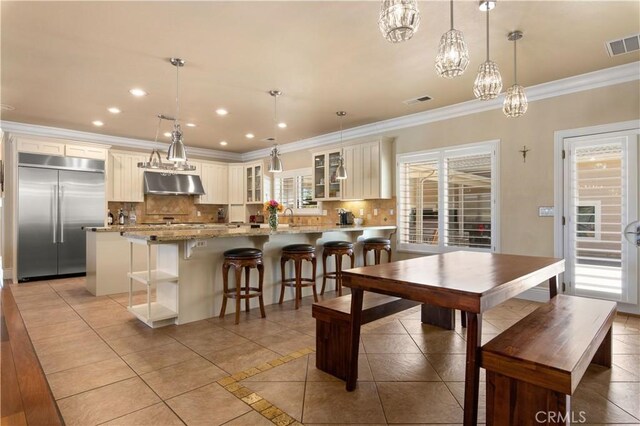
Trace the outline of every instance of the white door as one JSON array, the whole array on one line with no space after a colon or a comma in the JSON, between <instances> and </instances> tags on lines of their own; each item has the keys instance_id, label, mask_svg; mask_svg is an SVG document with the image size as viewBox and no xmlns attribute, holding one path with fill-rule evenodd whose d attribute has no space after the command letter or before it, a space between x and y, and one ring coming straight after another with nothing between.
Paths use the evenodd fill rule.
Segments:
<instances>
[{"instance_id":1,"label":"white door","mask_svg":"<svg viewBox=\"0 0 640 426\"><path fill-rule=\"evenodd\" d=\"M566 267L565 277L566 291L576 295L612 300L636 305L638 301L638 286L640 250L624 238L623 231L627 224L638 219L638 170L639 166L638 147L638 130L564 139L564 217L565 221L564 240Z\"/></svg>"}]
</instances>

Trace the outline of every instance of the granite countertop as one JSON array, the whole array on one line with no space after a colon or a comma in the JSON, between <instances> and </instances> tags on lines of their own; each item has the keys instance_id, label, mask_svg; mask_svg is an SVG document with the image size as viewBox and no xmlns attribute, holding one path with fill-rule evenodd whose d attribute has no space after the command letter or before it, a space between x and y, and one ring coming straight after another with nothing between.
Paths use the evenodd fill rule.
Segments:
<instances>
[{"instance_id":1,"label":"granite countertop","mask_svg":"<svg viewBox=\"0 0 640 426\"><path fill-rule=\"evenodd\" d=\"M280 226L275 232L271 232L269 228L251 228L246 226L238 227L219 226L216 228L204 228L194 227L186 229L164 230L128 230L121 233L126 238L145 240L149 243L170 243L188 240L231 237L242 236L264 236L286 234L337 232L356 232L368 230L396 230L396 225L366 226L345 226L331 225L309 226Z\"/></svg>"},{"instance_id":2,"label":"granite countertop","mask_svg":"<svg viewBox=\"0 0 640 426\"><path fill-rule=\"evenodd\" d=\"M238 224L215 223L179 224L170 224L170 225L158 223L159 224L147 224L125 225L115 225L103 227L83 227L84 230L88 232L119 232L117 233L136 231L175 230L194 229L221 229L238 227Z\"/></svg>"}]
</instances>

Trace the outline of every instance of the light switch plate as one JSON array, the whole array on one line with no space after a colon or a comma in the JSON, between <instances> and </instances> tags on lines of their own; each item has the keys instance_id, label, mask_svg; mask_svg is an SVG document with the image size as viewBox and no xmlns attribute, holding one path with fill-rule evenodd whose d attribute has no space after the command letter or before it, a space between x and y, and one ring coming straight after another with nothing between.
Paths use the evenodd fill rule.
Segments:
<instances>
[{"instance_id":1,"label":"light switch plate","mask_svg":"<svg viewBox=\"0 0 640 426\"><path fill-rule=\"evenodd\" d=\"M540 206L539 209L539 214L538 212L539 217L553 217L554 215L554 207L552 206Z\"/></svg>"},{"instance_id":2,"label":"light switch plate","mask_svg":"<svg viewBox=\"0 0 640 426\"><path fill-rule=\"evenodd\" d=\"M373 212L374 216L377 216L378 214L378 210L376 207Z\"/></svg>"},{"instance_id":3,"label":"light switch plate","mask_svg":"<svg viewBox=\"0 0 640 426\"><path fill-rule=\"evenodd\" d=\"M359 209L359 215L360 217L364 216L364 209Z\"/></svg>"}]
</instances>

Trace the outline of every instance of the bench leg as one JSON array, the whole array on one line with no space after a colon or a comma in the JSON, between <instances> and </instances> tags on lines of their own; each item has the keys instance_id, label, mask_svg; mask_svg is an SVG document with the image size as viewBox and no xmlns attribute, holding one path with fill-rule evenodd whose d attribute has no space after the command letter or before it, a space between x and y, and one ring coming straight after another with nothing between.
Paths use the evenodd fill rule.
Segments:
<instances>
[{"instance_id":1,"label":"bench leg","mask_svg":"<svg viewBox=\"0 0 640 426\"><path fill-rule=\"evenodd\" d=\"M433 325L448 330L455 330L455 310L447 308L425 304L421 304L421 322L425 324Z\"/></svg>"},{"instance_id":2,"label":"bench leg","mask_svg":"<svg viewBox=\"0 0 640 426\"><path fill-rule=\"evenodd\" d=\"M467 328L466 366L465 377L464 419L464 426L473 426L477 425L478 411L479 387L480 365L481 341L482 329L481 331L482 319L481 314L470 312L466 312Z\"/></svg>"},{"instance_id":3,"label":"bench leg","mask_svg":"<svg viewBox=\"0 0 640 426\"><path fill-rule=\"evenodd\" d=\"M486 426L535 425L570 425L572 414L577 422L579 420L578 413L571 413L570 402L570 396L514 379L488 370L486 386L487 391Z\"/></svg>"},{"instance_id":4,"label":"bench leg","mask_svg":"<svg viewBox=\"0 0 640 426\"><path fill-rule=\"evenodd\" d=\"M556 296L558 291L557 280L557 276L552 276L554 277L549 278L548 283L549 287L550 297L551 299L555 297Z\"/></svg>"},{"instance_id":5,"label":"bench leg","mask_svg":"<svg viewBox=\"0 0 640 426\"><path fill-rule=\"evenodd\" d=\"M352 288L351 309L351 322L349 356L349 361L347 375L346 391L351 391L355 390L357 381L358 369L359 344L360 338L360 330L362 315L363 295L364 291L362 289Z\"/></svg>"},{"instance_id":6,"label":"bench leg","mask_svg":"<svg viewBox=\"0 0 640 426\"><path fill-rule=\"evenodd\" d=\"M593 358L592 363L606 367L611 369L612 363L612 328L610 328L608 332Z\"/></svg>"}]
</instances>

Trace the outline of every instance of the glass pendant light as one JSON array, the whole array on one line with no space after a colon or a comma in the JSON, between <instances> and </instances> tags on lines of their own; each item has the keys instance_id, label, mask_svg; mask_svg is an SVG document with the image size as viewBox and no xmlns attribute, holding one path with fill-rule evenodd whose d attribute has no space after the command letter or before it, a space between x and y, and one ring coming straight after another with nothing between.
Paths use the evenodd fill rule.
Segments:
<instances>
[{"instance_id":1,"label":"glass pendant light","mask_svg":"<svg viewBox=\"0 0 640 426\"><path fill-rule=\"evenodd\" d=\"M336 172L335 179L342 180L347 179L348 175L346 169L344 165L344 159L341 153L339 160L339 164L337 170L336 168ZM348 114L344 111L339 111L335 113L339 117L340 125L340 145L342 145L343 125L343 118Z\"/></svg>"},{"instance_id":2,"label":"glass pendant light","mask_svg":"<svg viewBox=\"0 0 640 426\"><path fill-rule=\"evenodd\" d=\"M451 29L442 35L436 59L435 67L439 76L447 78L453 78L462 75L466 69L469 63L469 55L462 31L454 29L453 10L453 0L450 0L450 9Z\"/></svg>"},{"instance_id":3,"label":"glass pendant light","mask_svg":"<svg viewBox=\"0 0 640 426\"><path fill-rule=\"evenodd\" d=\"M474 84L473 90L475 97L481 100L489 100L497 97L501 91L503 86L500 72L496 63L490 60L489 37L489 11L492 9L491 8L485 8L486 12L486 33L487 57L485 62L480 65Z\"/></svg>"},{"instance_id":4,"label":"glass pendant light","mask_svg":"<svg viewBox=\"0 0 640 426\"><path fill-rule=\"evenodd\" d=\"M524 88L517 83L517 61L516 49L517 41L523 37L523 33L520 31L516 31L509 33L508 40L514 42L514 85L507 90L503 105L503 111L506 116L514 118L519 117L525 114L528 107L528 103Z\"/></svg>"},{"instance_id":5,"label":"glass pendant light","mask_svg":"<svg viewBox=\"0 0 640 426\"><path fill-rule=\"evenodd\" d=\"M420 22L420 16L416 0L383 0L381 6L378 24L382 34L389 42L396 43L408 40L417 32Z\"/></svg>"},{"instance_id":6,"label":"glass pendant light","mask_svg":"<svg viewBox=\"0 0 640 426\"><path fill-rule=\"evenodd\" d=\"M269 164L268 171L274 173L279 173L283 171L283 167L282 162L279 156L279 152L277 142L277 136L276 138L278 124L277 105L277 99L282 93L278 90L272 90L268 92L274 99L274 145L271 151Z\"/></svg>"}]
</instances>

